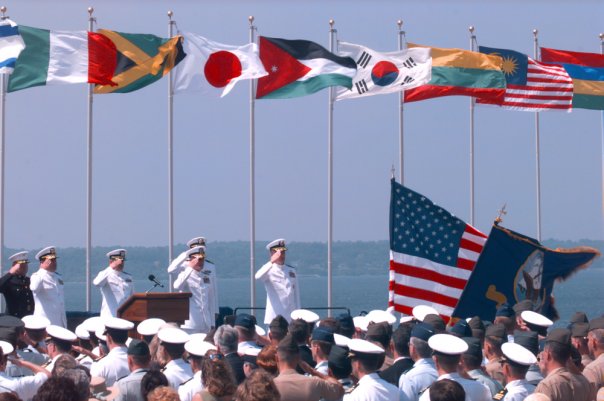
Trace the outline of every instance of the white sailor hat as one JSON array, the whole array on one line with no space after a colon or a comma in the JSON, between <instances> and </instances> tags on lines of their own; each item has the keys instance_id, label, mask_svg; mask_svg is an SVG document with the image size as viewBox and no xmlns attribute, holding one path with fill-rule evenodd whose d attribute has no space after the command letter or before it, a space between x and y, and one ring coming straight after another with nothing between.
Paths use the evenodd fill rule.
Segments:
<instances>
[{"instance_id":1,"label":"white sailor hat","mask_svg":"<svg viewBox=\"0 0 604 401\"><path fill-rule=\"evenodd\" d=\"M153 336L159 332L160 327L166 323L163 319L157 318L150 318L140 322L137 327L137 331L140 335L145 336Z\"/></svg>"},{"instance_id":2,"label":"white sailor hat","mask_svg":"<svg viewBox=\"0 0 604 401\"><path fill-rule=\"evenodd\" d=\"M266 245L266 249L270 251L271 250L278 250L287 251L286 243L286 239L280 238L282 239L277 239L273 241Z\"/></svg>"},{"instance_id":3,"label":"white sailor hat","mask_svg":"<svg viewBox=\"0 0 604 401\"><path fill-rule=\"evenodd\" d=\"M431 307L427 305L418 305L413 308L412 313L412 314L417 320L422 321L423 321L426 315L432 314L439 315L438 311L432 307Z\"/></svg>"},{"instance_id":4,"label":"white sailor hat","mask_svg":"<svg viewBox=\"0 0 604 401\"><path fill-rule=\"evenodd\" d=\"M344 348L347 348L349 343L351 340L350 338L340 334L335 333L333 334L334 338L334 341L336 345Z\"/></svg>"},{"instance_id":5,"label":"white sailor hat","mask_svg":"<svg viewBox=\"0 0 604 401\"><path fill-rule=\"evenodd\" d=\"M43 330L47 328L50 324L50 320L43 316L27 315L20 319L23 321L25 329L34 330Z\"/></svg>"},{"instance_id":6,"label":"white sailor hat","mask_svg":"<svg viewBox=\"0 0 604 401\"><path fill-rule=\"evenodd\" d=\"M266 330L261 327L257 325L255 325L256 333L259 336L265 336L266 334Z\"/></svg>"},{"instance_id":7,"label":"white sailor hat","mask_svg":"<svg viewBox=\"0 0 604 401\"><path fill-rule=\"evenodd\" d=\"M12 255L7 259L14 264L16 263L19 264L29 263L28 256L28 252L26 251L21 251L23 252L19 252Z\"/></svg>"},{"instance_id":8,"label":"white sailor hat","mask_svg":"<svg viewBox=\"0 0 604 401\"><path fill-rule=\"evenodd\" d=\"M314 324L316 322L320 319L319 315L312 311L305 309L297 309L293 311L292 311L290 315L290 316L292 320L301 319L305 321L310 324Z\"/></svg>"},{"instance_id":9,"label":"white sailor hat","mask_svg":"<svg viewBox=\"0 0 604 401\"><path fill-rule=\"evenodd\" d=\"M47 335L55 339L70 342L75 341L77 338L76 334L71 331L60 326L54 325L49 325L46 329Z\"/></svg>"},{"instance_id":10,"label":"white sailor hat","mask_svg":"<svg viewBox=\"0 0 604 401\"><path fill-rule=\"evenodd\" d=\"M184 344L189 341L190 337L184 330L178 328L171 327L165 328L160 330L157 335L161 342L173 344Z\"/></svg>"},{"instance_id":11,"label":"white sailor hat","mask_svg":"<svg viewBox=\"0 0 604 401\"><path fill-rule=\"evenodd\" d=\"M206 238L204 237L195 237L187 242L187 247L192 248L192 247L201 246L205 246L206 244Z\"/></svg>"},{"instance_id":12,"label":"white sailor hat","mask_svg":"<svg viewBox=\"0 0 604 401\"><path fill-rule=\"evenodd\" d=\"M134 328L134 323L131 322L127 320L115 317L112 317L105 320L105 327L108 329L128 331Z\"/></svg>"},{"instance_id":13,"label":"white sailor hat","mask_svg":"<svg viewBox=\"0 0 604 401\"><path fill-rule=\"evenodd\" d=\"M217 350L216 346L210 343L205 341L190 340L185 343L185 350L190 354L200 357L206 356L207 351L212 350Z\"/></svg>"},{"instance_id":14,"label":"white sailor hat","mask_svg":"<svg viewBox=\"0 0 604 401\"><path fill-rule=\"evenodd\" d=\"M201 342L206 340L207 334L205 333L194 333L189 335L189 341L194 341Z\"/></svg>"},{"instance_id":15,"label":"white sailor hat","mask_svg":"<svg viewBox=\"0 0 604 401\"><path fill-rule=\"evenodd\" d=\"M354 326L362 331L367 331L368 326L369 322L366 317L367 316L354 316L353 319Z\"/></svg>"},{"instance_id":16,"label":"white sailor hat","mask_svg":"<svg viewBox=\"0 0 604 401\"><path fill-rule=\"evenodd\" d=\"M412 316L401 316L399 323L401 324L413 321L414 317Z\"/></svg>"},{"instance_id":17,"label":"white sailor hat","mask_svg":"<svg viewBox=\"0 0 604 401\"><path fill-rule=\"evenodd\" d=\"M538 326L547 328L553 325L553 321L542 315L536 312L532 311L523 311L521 314L521 319L528 323Z\"/></svg>"},{"instance_id":18,"label":"white sailor hat","mask_svg":"<svg viewBox=\"0 0 604 401\"><path fill-rule=\"evenodd\" d=\"M1 348L4 355L6 355L10 354L14 351L14 347L8 342L4 341L0 341L0 348Z\"/></svg>"},{"instance_id":19,"label":"white sailor hat","mask_svg":"<svg viewBox=\"0 0 604 401\"><path fill-rule=\"evenodd\" d=\"M46 259L55 259L57 258L56 253L56 247L54 246L48 246L39 251L36 255L36 259L40 261L42 261Z\"/></svg>"},{"instance_id":20,"label":"white sailor hat","mask_svg":"<svg viewBox=\"0 0 604 401\"><path fill-rule=\"evenodd\" d=\"M104 324L103 325L97 328L95 332L94 332L96 337L104 342L106 342L107 341L106 332Z\"/></svg>"},{"instance_id":21,"label":"white sailor hat","mask_svg":"<svg viewBox=\"0 0 604 401\"><path fill-rule=\"evenodd\" d=\"M248 347L243 350L243 355L246 356L251 356L256 357L262 350L262 348L252 347Z\"/></svg>"},{"instance_id":22,"label":"white sailor hat","mask_svg":"<svg viewBox=\"0 0 604 401\"><path fill-rule=\"evenodd\" d=\"M78 338L84 340L89 340L90 338L90 334L86 329L83 323L82 323L75 328L75 333Z\"/></svg>"},{"instance_id":23,"label":"white sailor hat","mask_svg":"<svg viewBox=\"0 0 604 401\"><path fill-rule=\"evenodd\" d=\"M468 345L465 341L460 338L450 334L436 334L431 336L428 340L428 345L436 352L448 355L460 355L464 353L468 350Z\"/></svg>"},{"instance_id":24,"label":"white sailor hat","mask_svg":"<svg viewBox=\"0 0 604 401\"><path fill-rule=\"evenodd\" d=\"M113 260L115 259L126 260L126 250L124 249L116 249L107 253L106 255L109 259Z\"/></svg>"},{"instance_id":25,"label":"white sailor hat","mask_svg":"<svg viewBox=\"0 0 604 401\"><path fill-rule=\"evenodd\" d=\"M359 354L366 354L379 355L385 353L384 349L373 343L365 340L359 339L351 339L348 344L348 347L350 351L349 356L353 357Z\"/></svg>"},{"instance_id":26,"label":"white sailor hat","mask_svg":"<svg viewBox=\"0 0 604 401\"><path fill-rule=\"evenodd\" d=\"M193 256L200 255L205 255L205 246L196 246L186 251L186 259L188 260L192 259Z\"/></svg>"},{"instance_id":27,"label":"white sailor hat","mask_svg":"<svg viewBox=\"0 0 604 401\"><path fill-rule=\"evenodd\" d=\"M537 360L534 354L530 351L521 345L516 343L507 342L501 345L501 350L505 357L515 363L528 366L534 364Z\"/></svg>"},{"instance_id":28,"label":"white sailor hat","mask_svg":"<svg viewBox=\"0 0 604 401\"><path fill-rule=\"evenodd\" d=\"M99 316L92 316L94 317L87 318L82 324L87 331L92 333L96 332L99 327L104 328L103 319Z\"/></svg>"},{"instance_id":29,"label":"white sailor hat","mask_svg":"<svg viewBox=\"0 0 604 401\"><path fill-rule=\"evenodd\" d=\"M393 325L396 321L396 317L392 314L386 311L380 310L371 310L366 316L366 317L369 322L380 323L385 322L389 324L389 325Z\"/></svg>"}]
</instances>

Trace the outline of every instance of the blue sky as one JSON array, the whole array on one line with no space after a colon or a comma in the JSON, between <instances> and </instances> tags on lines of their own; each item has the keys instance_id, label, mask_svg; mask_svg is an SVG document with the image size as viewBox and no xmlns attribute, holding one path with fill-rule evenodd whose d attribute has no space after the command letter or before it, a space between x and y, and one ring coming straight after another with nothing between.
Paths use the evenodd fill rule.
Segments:
<instances>
[{"instance_id":1,"label":"blue sky","mask_svg":"<svg viewBox=\"0 0 604 401\"><path fill-rule=\"evenodd\" d=\"M198 33L218 42L236 45L248 42L248 15L255 15L259 35L312 40L328 46L328 19L334 18L339 39L385 51L397 49L397 19L403 19L408 41L441 47L469 48L468 26L475 25L478 44L533 53L533 29L537 27L541 46L598 53L604 3L595 1L289 1L83 1L6 0L9 16L19 24L58 30L82 30L87 28L87 6L93 5L99 28L167 36L167 10L173 10L178 29ZM7 95L5 191L5 244L10 247L39 248L45 245L84 246L86 235L86 85L32 88ZM167 79L134 93L94 96L93 245L167 245ZM178 95L175 100L175 241L179 243L199 234L214 240L249 240L249 86L240 82L228 97L218 99L201 95ZM296 241L326 241L327 230L327 90L308 97L288 100L265 100L256 102L256 169L257 239L282 237ZM335 107L334 160L334 240L387 240L390 168L398 163L398 111L397 94L338 102ZM541 115L542 238L604 239L601 206L601 113L577 109L571 113L549 112ZM476 227L487 232L500 207L507 202L508 214L503 225L529 235L536 235L534 114L480 106L476 107ZM469 99L455 96L405 105L405 183L465 220L469 218Z\"/></svg>"}]
</instances>

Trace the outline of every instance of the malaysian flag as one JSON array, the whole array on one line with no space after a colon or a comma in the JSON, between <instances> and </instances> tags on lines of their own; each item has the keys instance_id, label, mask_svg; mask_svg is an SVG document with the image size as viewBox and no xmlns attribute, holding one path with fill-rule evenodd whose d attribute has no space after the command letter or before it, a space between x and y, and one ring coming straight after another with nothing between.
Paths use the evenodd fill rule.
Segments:
<instances>
[{"instance_id":1,"label":"malaysian flag","mask_svg":"<svg viewBox=\"0 0 604 401\"><path fill-rule=\"evenodd\" d=\"M504 100L502 106L509 109L524 111L564 110L570 112L572 108L573 90L573 82L563 66L538 62L523 54L512 50L479 46L480 52L499 56L503 58L502 70L504 71L507 84ZM491 103L483 100L477 100L478 103Z\"/></svg>"},{"instance_id":2,"label":"malaysian flag","mask_svg":"<svg viewBox=\"0 0 604 401\"><path fill-rule=\"evenodd\" d=\"M454 216L425 197L399 184L393 178L391 190L390 219L390 261L389 306L400 312L410 315L416 305L428 305L434 307L446 321L451 317L486 241L486 235Z\"/></svg>"}]
</instances>

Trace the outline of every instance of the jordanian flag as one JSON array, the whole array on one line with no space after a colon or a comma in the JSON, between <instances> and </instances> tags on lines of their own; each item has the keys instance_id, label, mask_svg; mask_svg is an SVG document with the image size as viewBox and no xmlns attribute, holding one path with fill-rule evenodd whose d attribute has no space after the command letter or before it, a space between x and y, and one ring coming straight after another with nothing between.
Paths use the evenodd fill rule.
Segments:
<instances>
[{"instance_id":1,"label":"jordanian flag","mask_svg":"<svg viewBox=\"0 0 604 401\"><path fill-rule=\"evenodd\" d=\"M256 97L265 99L269 98L278 99L298 97L311 94L330 86L343 86L351 90L352 84L352 79L356 74L356 63L352 58L337 56L316 43L304 40L289 40L274 38L260 37L259 56L268 75L258 80L257 93Z\"/></svg>"}]
</instances>

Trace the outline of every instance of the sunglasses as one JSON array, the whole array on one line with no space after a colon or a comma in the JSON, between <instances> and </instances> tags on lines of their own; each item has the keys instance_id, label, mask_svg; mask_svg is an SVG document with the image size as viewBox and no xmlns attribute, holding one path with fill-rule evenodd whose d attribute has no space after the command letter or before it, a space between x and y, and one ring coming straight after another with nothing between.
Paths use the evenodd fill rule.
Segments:
<instances>
[{"instance_id":1,"label":"sunglasses","mask_svg":"<svg viewBox=\"0 0 604 401\"><path fill-rule=\"evenodd\" d=\"M218 360L222 360L224 357L223 355L218 353L214 353L214 354L207 355L207 359L208 358L212 361Z\"/></svg>"}]
</instances>

